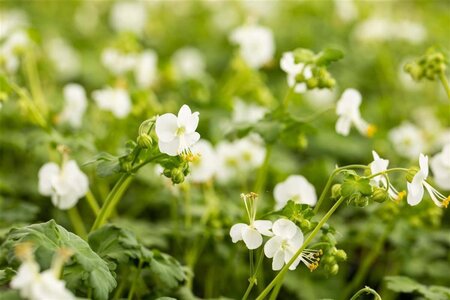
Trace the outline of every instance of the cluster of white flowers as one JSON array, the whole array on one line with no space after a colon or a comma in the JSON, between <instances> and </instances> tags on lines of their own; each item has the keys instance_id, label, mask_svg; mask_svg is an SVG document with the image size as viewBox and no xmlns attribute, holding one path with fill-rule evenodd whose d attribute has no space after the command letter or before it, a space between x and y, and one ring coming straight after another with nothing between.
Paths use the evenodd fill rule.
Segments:
<instances>
[{"instance_id":1,"label":"cluster of white flowers","mask_svg":"<svg viewBox=\"0 0 450 300\"><path fill-rule=\"evenodd\" d=\"M296 63L295 61L294 52L285 52L282 57L280 61L280 66L283 71L287 73L287 78L288 86L293 89L295 93L303 93L307 91L307 87L304 82L300 83L296 83L296 78L299 74L303 75L305 79L311 78L313 74L310 67L302 63Z\"/></svg>"},{"instance_id":2,"label":"cluster of white flowers","mask_svg":"<svg viewBox=\"0 0 450 300\"><path fill-rule=\"evenodd\" d=\"M23 261L16 274L10 284L11 288L19 290L21 298L22 297L29 300L74 300L77 298L65 287L65 281L58 279L61 269L67 254L61 253L58 255L52 264L52 268L42 272L40 272L40 268L38 264L35 260L32 254L31 246L27 244L21 244L16 251ZM68 252L67 250L60 252Z\"/></svg>"},{"instance_id":3,"label":"cluster of white flowers","mask_svg":"<svg viewBox=\"0 0 450 300\"><path fill-rule=\"evenodd\" d=\"M275 50L275 46L273 34L269 28L253 24L248 24L237 28L230 33L230 41L235 44L239 45L241 56L250 67L256 69L260 68L272 60Z\"/></svg>"},{"instance_id":4,"label":"cluster of white flowers","mask_svg":"<svg viewBox=\"0 0 450 300\"><path fill-rule=\"evenodd\" d=\"M337 121L335 129L337 133L346 136L349 134L352 123L362 135L370 137L374 134L376 130L375 126L368 123L362 118L359 109L362 101L362 97L358 90L352 89L346 89L337 103L336 109L336 113L339 117Z\"/></svg>"},{"instance_id":5,"label":"cluster of white flowers","mask_svg":"<svg viewBox=\"0 0 450 300\"><path fill-rule=\"evenodd\" d=\"M300 175L290 175L286 180L282 182L277 184L274 189L274 196L276 203L276 210L283 208L287 203L290 200L294 201L295 203L306 204L313 206L317 203L317 197L315 189L313 185L304 177Z\"/></svg>"},{"instance_id":6,"label":"cluster of white flowers","mask_svg":"<svg viewBox=\"0 0 450 300\"><path fill-rule=\"evenodd\" d=\"M65 103L64 111L61 114L61 121L69 123L72 127L77 128L81 127L82 123L82 119L87 107L87 102L85 89L81 85L72 83L65 86L63 91Z\"/></svg>"},{"instance_id":7,"label":"cluster of white flowers","mask_svg":"<svg viewBox=\"0 0 450 300\"><path fill-rule=\"evenodd\" d=\"M230 230L230 235L234 244L242 240L250 251L258 248L263 244L263 236L267 236L271 238L264 244L264 252L265 256L272 259L272 269L276 271L281 269L284 265L288 263L303 245L304 240L303 231L291 221L283 218L277 220L273 223L268 220L256 220L256 203L257 197L254 193L247 195L241 195L249 218L249 224L239 223L233 225ZM309 250L305 249L289 267L290 270L295 270L299 263L302 262L312 271L317 268L320 254L320 250Z\"/></svg>"},{"instance_id":8,"label":"cluster of white flowers","mask_svg":"<svg viewBox=\"0 0 450 300\"><path fill-rule=\"evenodd\" d=\"M115 31L120 32L130 32L140 36L144 33L147 20L147 9L144 2L138 1L119 1L115 2L111 9L109 21L111 26Z\"/></svg>"},{"instance_id":9,"label":"cluster of white flowers","mask_svg":"<svg viewBox=\"0 0 450 300\"><path fill-rule=\"evenodd\" d=\"M106 69L116 76L122 76L129 72L133 72L137 85L142 88L148 88L154 83L157 77L157 64L158 58L155 51L147 49L140 53L124 53L114 48L107 48L102 52L101 59L102 63Z\"/></svg>"},{"instance_id":10,"label":"cluster of white flowers","mask_svg":"<svg viewBox=\"0 0 450 300\"><path fill-rule=\"evenodd\" d=\"M421 24L408 20L394 21L381 18L373 17L359 24L355 29L353 34L358 40L365 41L377 41L400 40L414 44L418 44L422 42L426 39L427 35L426 29Z\"/></svg>"},{"instance_id":11,"label":"cluster of white flowers","mask_svg":"<svg viewBox=\"0 0 450 300\"><path fill-rule=\"evenodd\" d=\"M69 209L75 206L80 198L86 195L89 189L89 182L87 177L79 168L77 164L73 159L68 161L65 161L61 167L55 163L51 162L44 164L40 169L38 174L39 182L38 186L39 188L39 193L45 196L50 196L53 204L60 209L64 210Z\"/></svg>"},{"instance_id":12,"label":"cluster of white flowers","mask_svg":"<svg viewBox=\"0 0 450 300\"><path fill-rule=\"evenodd\" d=\"M101 90L97 90L92 93L92 97L100 109L110 111L119 119L125 118L131 111L132 105L127 89L107 87Z\"/></svg>"},{"instance_id":13,"label":"cluster of white flowers","mask_svg":"<svg viewBox=\"0 0 450 300\"><path fill-rule=\"evenodd\" d=\"M0 47L0 70L9 73L15 73L20 65L20 55L29 44L30 40L26 32L24 31L28 25L27 17L23 11L17 10L2 10L0 13L1 26L0 27L0 41L2 41Z\"/></svg>"},{"instance_id":14,"label":"cluster of white flowers","mask_svg":"<svg viewBox=\"0 0 450 300\"><path fill-rule=\"evenodd\" d=\"M199 79L203 77L205 73L206 63L203 55L197 48L191 47L185 47L176 51L173 55L171 61L174 69L175 77L180 80L195 79Z\"/></svg>"}]
</instances>

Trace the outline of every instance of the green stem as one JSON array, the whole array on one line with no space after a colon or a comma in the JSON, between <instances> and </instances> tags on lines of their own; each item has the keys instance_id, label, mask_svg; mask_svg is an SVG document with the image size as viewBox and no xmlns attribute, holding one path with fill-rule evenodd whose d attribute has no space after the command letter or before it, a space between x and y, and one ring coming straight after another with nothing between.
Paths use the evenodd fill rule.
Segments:
<instances>
[{"instance_id":1,"label":"green stem","mask_svg":"<svg viewBox=\"0 0 450 300\"><path fill-rule=\"evenodd\" d=\"M313 239L315 236L326 222L345 199L344 197L341 197L326 214L322 218L314 229L308 236L300 248L294 255L291 259L281 270L263 291L255 300L261 300L265 298L276 284L283 279L284 276L288 269L301 254Z\"/></svg>"},{"instance_id":2,"label":"green stem","mask_svg":"<svg viewBox=\"0 0 450 300\"><path fill-rule=\"evenodd\" d=\"M87 236L87 232L78 210L76 206L75 206L68 210L68 215L70 219L74 229L75 233L79 236L85 240Z\"/></svg>"},{"instance_id":3,"label":"green stem","mask_svg":"<svg viewBox=\"0 0 450 300\"><path fill-rule=\"evenodd\" d=\"M355 294L354 294L350 300L356 300L359 296L363 294L363 293L372 294L374 295L374 299L377 300L382 300L381 296L374 290L367 286L366 287L360 290Z\"/></svg>"},{"instance_id":4,"label":"green stem","mask_svg":"<svg viewBox=\"0 0 450 300\"><path fill-rule=\"evenodd\" d=\"M288 107L290 99L294 91L294 87L290 87L287 92L283 100L281 105L282 105L283 110L286 110Z\"/></svg>"},{"instance_id":5,"label":"green stem","mask_svg":"<svg viewBox=\"0 0 450 300\"><path fill-rule=\"evenodd\" d=\"M277 297L282 285L282 281L280 281L274 288L270 296L269 300L275 300Z\"/></svg>"},{"instance_id":6,"label":"green stem","mask_svg":"<svg viewBox=\"0 0 450 300\"><path fill-rule=\"evenodd\" d=\"M444 71L441 71L439 75L440 80L442 83L448 97L450 100L450 85L448 81Z\"/></svg>"},{"instance_id":7,"label":"green stem","mask_svg":"<svg viewBox=\"0 0 450 300\"><path fill-rule=\"evenodd\" d=\"M364 178L371 179L378 176L388 174L386 173L397 172L409 172L409 169L403 168L393 168L377 173L369 175L371 176L367 176Z\"/></svg>"},{"instance_id":8,"label":"green stem","mask_svg":"<svg viewBox=\"0 0 450 300\"><path fill-rule=\"evenodd\" d=\"M36 59L34 51L30 50L26 52L25 61L25 69L28 79L30 86L32 97L35 102L45 117L48 111L47 106L44 95L42 90L38 72L37 69Z\"/></svg>"},{"instance_id":9,"label":"green stem","mask_svg":"<svg viewBox=\"0 0 450 300\"><path fill-rule=\"evenodd\" d=\"M191 227L192 223L192 217L191 200L190 187L188 182L185 182L181 187L182 189L184 201L184 221L185 229L189 229Z\"/></svg>"},{"instance_id":10,"label":"green stem","mask_svg":"<svg viewBox=\"0 0 450 300\"><path fill-rule=\"evenodd\" d=\"M264 254L262 249L258 259L257 265L252 276L249 279L249 284L245 293L243 297L242 296L242 300L246 300L248 297L253 287L257 282L257 275L263 260Z\"/></svg>"},{"instance_id":11,"label":"green stem","mask_svg":"<svg viewBox=\"0 0 450 300\"><path fill-rule=\"evenodd\" d=\"M106 223L107 220L120 200L122 196L128 187L132 180L132 174L127 173L122 175L112 190L108 195L91 229L91 232L99 228Z\"/></svg>"},{"instance_id":12,"label":"green stem","mask_svg":"<svg viewBox=\"0 0 450 300\"><path fill-rule=\"evenodd\" d=\"M270 144L269 143L266 147L266 151L264 161L260 169L259 168L258 176L256 180L254 188L254 192L255 192L260 195L263 191L266 183L267 176L269 163L272 151L272 147L274 147Z\"/></svg>"},{"instance_id":13,"label":"green stem","mask_svg":"<svg viewBox=\"0 0 450 300\"><path fill-rule=\"evenodd\" d=\"M137 282L141 273L142 265L143 265L143 261L141 259L139 262L138 269L136 270L136 274L130 289L127 300L132 300L136 287Z\"/></svg>"},{"instance_id":14,"label":"green stem","mask_svg":"<svg viewBox=\"0 0 450 300\"><path fill-rule=\"evenodd\" d=\"M96 217L97 216L98 216L100 209L99 205L91 191L89 190L87 194L86 195L86 199L88 204L92 210Z\"/></svg>"}]
</instances>

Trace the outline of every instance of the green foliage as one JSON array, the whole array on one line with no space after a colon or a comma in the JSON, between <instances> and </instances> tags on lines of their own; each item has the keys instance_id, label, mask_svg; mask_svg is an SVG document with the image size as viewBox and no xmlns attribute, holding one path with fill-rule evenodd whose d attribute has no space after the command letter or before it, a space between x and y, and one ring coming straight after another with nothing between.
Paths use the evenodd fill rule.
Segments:
<instances>
[{"instance_id":1,"label":"green foliage","mask_svg":"<svg viewBox=\"0 0 450 300\"><path fill-rule=\"evenodd\" d=\"M14 255L14 249L16 245L24 242L28 242L32 243L35 249L35 255L41 266L45 269L49 268L53 256L58 249L63 248L70 248L74 253L70 261L64 268L63 279L67 282L67 286L72 290L76 290L82 287L92 288L94 298L99 300L108 299L108 295L116 285L116 282L108 267L107 263L98 256L89 246L86 242L76 235L68 231L52 220L45 223L35 224L21 228L11 230L1 247L0 254L0 266L13 264L18 265L17 261Z\"/></svg>"},{"instance_id":2,"label":"green foliage","mask_svg":"<svg viewBox=\"0 0 450 300\"><path fill-rule=\"evenodd\" d=\"M16 273L12 268L8 267L0 271L0 285L4 285L4 284L8 283L15 274Z\"/></svg>"},{"instance_id":3,"label":"green foliage","mask_svg":"<svg viewBox=\"0 0 450 300\"><path fill-rule=\"evenodd\" d=\"M412 294L413 293L417 293L429 300L445 300L450 298L450 288L441 286L428 286L421 284L414 280L408 277L404 276L389 276L384 278L389 289L396 292Z\"/></svg>"},{"instance_id":4,"label":"green foliage","mask_svg":"<svg viewBox=\"0 0 450 300\"><path fill-rule=\"evenodd\" d=\"M290 199L287 204L283 208L280 213L282 215L286 217L297 224L305 234L310 231L317 225L317 222L312 222L311 220L314 216L313 209L309 205L296 203Z\"/></svg>"},{"instance_id":5,"label":"green foliage","mask_svg":"<svg viewBox=\"0 0 450 300\"><path fill-rule=\"evenodd\" d=\"M186 280L186 275L182 267L178 261L174 258L167 254L157 251L153 251L153 258L150 262L150 269L152 276L151 276L158 286L162 286L169 289L173 289L179 286L182 282Z\"/></svg>"}]
</instances>

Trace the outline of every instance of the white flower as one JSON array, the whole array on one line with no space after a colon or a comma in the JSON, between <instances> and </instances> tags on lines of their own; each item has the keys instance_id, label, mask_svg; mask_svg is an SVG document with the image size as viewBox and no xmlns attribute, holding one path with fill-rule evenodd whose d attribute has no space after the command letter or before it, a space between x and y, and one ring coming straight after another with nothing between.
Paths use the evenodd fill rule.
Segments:
<instances>
[{"instance_id":1,"label":"white flower","mask_svg":"<svg viewBox=\"0 0 450 300\"><path fill-rule=\"evenodd\" d=\"M235 44L238 44L240 48L240 54L242 57L251 68L258 69L270 61L274 55L275 47L273 35L271 30L265 27L257 25L245 25L235 29L230 36L230 41Z\"/></svg>"},{"instance_id":2,"label":"white flower","mask_svg":"<svg viewBox=\"0 0 450 300\"><path fill-rule=\"evenodd\" d=\"M158 145L161 152L169 155L174 156L190 152L189 148L193 145L200 139L200 135L196 131L199 120L199 112L192 113L188 105L183 105L180 109L177 116L171 113L167 113L157 117L155 126L155 130L158 137Z\"/></svg>"},{"instance_id":3,"label":"white flower","mask_svg":"<svg viewBox=\"0 0 450 300\"><path fill-rule=\"evenodd\" d=\"M137 59L135 54L123 53L116 49L112 48L107 48L102 51L101 57L101 61L104 67L108 69L111 73L117 76L123 75L128 72L134 69L137 64Z\"/></svg>"},{"instance_id":4,"label":"white flower","mask_svg":"<svg viewBox=\"0 0 450 300\"><path fill-rule=\"evenodd\" d=\"M352 123L362 135L370 137L373 135L376 129L373 125L369 124L362 118L360 114L359 107L361 105L362 99L361 95L358 90L352 89L346 89L337 103L336 109L336 113L338 117L335 128L337 133L346 136L349 134Z\"/></svg>"},{"instance_id":5,"label":"white flower","mask_svg":"<svg viewBox=\"0 0 450 300\"><path fill-rule=\"evenodd\" d=\"M33 260L30 259L23 262L18 269L16 274L10 283L11 288L20 290L20 296L29 300L32 296L32 284L36 281L39 276L39 265Z\"/></svg>"},{"instance_id":6,"label":"white flower","mask_svg":"<svg viewBox=\"0 0 450 300\"><path fill-rule=\"evenodd\" d=\"M450 143L444 146L441 152L437 154L431 158L430 166L432 171L434 175L434 180L439 187L445 190L450 190Z\"/></svg>"},{"instance_id":7,"label":"white flower","mask_svg":"<svg viewBox=\"0 0 450 300\"><path fill-rule=\"evenodd\" d=\"M55 272L52 270L46 270L40 274L30 287L31 291L30 290L31 297L28 298L31 300L73 300L77 299L70 291L66 289L64 281L60 280L55 276Z\"/></svg>"},{"instance_id":8,"label":"white flower","mask_svg":"<svg viewBox=\"0 0 450 300\"><path fill-rule=\"evenodd\" d=\"M407 184L408 194L407 201L409 205L414 206L420 203L423 197L425 188L429 194L432 200L437 206L442 207L442 206L447 207L450 201L450 196L446 197L444 196L430 185L426 180L428 176L429 171L428 166L428 156L425 156L421 153L419 157L419 164L420 168L413 178L410 184L408 181Z\"/></svg>"},{"instance_id":9,"label":"white flower","mask_svg":"<svg viewBox=\"0 0 450 300\"><path fill-rule=\"evenodd\" d=\"M60 38L55 38L46 43L45 47L50 59L52 63L59 75L65 79L70 78L77 76L80 72L80 59L78 54L74 48L66 41Z\"/></svg>"},{"instance_id":10,"label":"white flower","mask_svg":"<svg viewBox=\"0 0 450 300\"><path fill-rule=\"evenodd\" d=\"M304 237L302 232L292 221L285 219L279 219L273 223L272 230L274 236L267 241L264 247L264 254L269 258L273 258L272 265L272 269L275 271L279 270L292 259L295 254L301 247L304 241ZM298 257L289 267L290 270L295 270L299 263L303 262L311 271L317 268L318 264L318 255L321 251L304 250Z\"/></svg>"},{"instance_id":11,"label":"white flower","mask_svg":"<svg viewBox=\"0 0 450 300\"><path fill-rule=\"evenodd\" d=\"M44 164L40 169L38 174L39 180L39 193L45 196L50 196L53 204L60 209L64 210L69 209L76 205L79 199L83 197L88 192L89 186L89 182L87 177L79 168L76 162L72 160L65 162L61 168L56 164L52 162Z\"/></svg>"},{"instance_id":12,"label":"white flower","mask_svg":"<svg viewBox=\"0 0 450 300\"><path fill-rule=\"evenodd\" d=\"M195 159L191 162L190 167L190 173L188 179L193 182L198 183L203 183L208 181L212 178L216 171L217 165L217 156L211 144L206 140L199 140L196 144L191 147L191 150L194 155Z\"/></svg>"},{"instance_id":13,"label":"white flower","mask_svg":"<svg viewBox=\"0 0 450 300\"><path fill-rule=\"evenodd\" d=\"M130 113L132 106L130 98L128 93L125 89L108 87L101 90L97 90L92 93L93 98L99 107L101 109L111 111L118 119L124 118Z\"/></svg>"},{"instance_id":14,"label":"white flower","mask_svg":"<svg viewBox=\"0 0 450 300\"><path fill-rule=\"evenodd\" d=\"M315 189L313 185L307 181L307 179L300 175L290 175L286 180L282 182L277 184L274 189L274 197L276 201L276 209L280 209L286 205L289 200L291 200L297 203L306 204L313 206L317 203L317 198Z\"/></svg>"},{"instance_id":15,"label":"white flower","mask_svg":"<svg viewBox=\"0 0 450 300\"><path fill-rule=\"evenodd\" d=\"M61 120L68 122L72 126L76 128L80 127L82 123L82 118L84 114L87 107L87 103L86 94L84 89L81 85L77 84L69 84L64 87L64 94L65 106L63 111L61 115Z\"/></svg>"},{"instance_id":16,"label":"white flower","mask_svg":"<svg viewBox=\"0 0 450 300\"><path fill-rule=\"evenodd\" d=\"M185 47L176 51L171 60L173 65L176 77L180 79L198 79L202 77L205 73L205 63L203 54L197 49L192 47Z\"/></svg>"},{"instance_id":17,"label":"white flower","mask_svg":"<svg viewBox=\"0 0 450 300\"><path fill-rule=\"evenodd\" d=\"M391 184L387 182L386 178L382 175L379 175L372 178L370 182L372 186L385 188L388 187L388 193L391 198L395 200L403 198L405 192L403 191L399 193ZM374 161L370 164L371 174L376 174L381 173L386 171L389 164L389 160L384 159L380 158L378 154L374 151L372 151Z\"/></svg>"},{"instance_id":18,"label":"white flower","mask_svg":"<svg viewBox=\"0 0 450 300\"><path fill-rule=\"evenodd\" d=\"M119 32L130 32L134 33L139 36L144 32L145 27L147 20L147 11L145 6L143 2L131 1L121 1L114 4L111 10L110 17L110 24L113 29Z\"/></svg>"},{"instance_id":19,"label":"white flower","mask_svg":"<svg viewBox=\"0 0 450 300\"><path fill-rule=\"evenodd\" d=\"M15 10L4 10L0 11L0 18L1 22L0 31L0 40L5 38L13 32L20 29L27 27L28 23L27 16L23 11L14 9Z\"/></svg>"},{"instance_id":20,"label":"white flower","mask_svg":"<svg viewBox=\"0 0 450 300\"><path fill-rule=\"evenodd\" d=\"M157 64L158 58L156 52L148 49L144 51L138 56L137 56L135 69L134 70L134 74L137 85L142 88L148 88L153 84L156 79L157 75Z\"/></svg>"},{"instance_id":21,"label":"white flower","mask_svg":"<svg viewBox=\"0 0 450 300\"><path fill-rule=\"evenodd\" d=\"M247 103L238 98L236 98L234 102L232 120L236 123L255 123L262 119L266 113L267 109L258 105L250 103Z\"/></svg>"},{"instance_id":22,"label":"white flower","mask_svg":"<svg viewBox=\"0 0 450 300\"><path fill-rule=\"evenodd\" d=\"M426 144L423 136L421 132L417 127L410 123L406 122L399 126L390 130L388 136L394 148L398 154L404 157L412 159L420 154L425 148Z\"/></svg>"},{"instance_id":23,"label":"white flower","mask_svg":"<svg viewBox=\"0 0 450 300\"><path fill-rule=\"evenodd\" d=\"M26 32L21 30L13 32L0 47L0 65L6 72L11 73L15 73L20 65L19 57L30 44L31 42Z\"/></svg>"},{"instance_id":24,"label":"white flower","mask_svg":"<svg viewBox=\"0 0 450 300\"><path fill-rule=\"evenodd\" d=\"M302 63L296 63L295 58L293 52L285 52L282 57L280 61L280 65L281 69L287 73L287 78L288 86L295 89L294 90L295 93L303 93L307 90L307 86L304 82L296 83L296 79L297 75L302 74L307 79L311 78L313 74L309 66L306 66Z\"/></svg>"},{"instance_id":25,"label":"white flower","mask_svg":"<svg viewBox=\"0 0 450 300\"><path fill-rule=\"evenodd\" d=\"M358 16L358 10L354 2L355 1L350 0L344 1L339 0L335 0L334 2L336 13L341 20L345 22L349 22L355 20Z\"/></svg>"},{"instance_id":26,"label":"white flower","mask_svg":"<svg viewBox=\"0 0 450 300\"><path fill-rule=\"evenodd\" d=\"M232 226L230 230L230 234L233 243L243 240L249 250L258 249L262 244L263 240L262 235L269 236L273 235L270 230L272 226L272 222L267 220L255 220L256 216L256 205L257 195L252 193L247 195L241 193L241 198L243 199L249 219L249 225L243 223L239 223Z\"/></svg>"}]
</instances>

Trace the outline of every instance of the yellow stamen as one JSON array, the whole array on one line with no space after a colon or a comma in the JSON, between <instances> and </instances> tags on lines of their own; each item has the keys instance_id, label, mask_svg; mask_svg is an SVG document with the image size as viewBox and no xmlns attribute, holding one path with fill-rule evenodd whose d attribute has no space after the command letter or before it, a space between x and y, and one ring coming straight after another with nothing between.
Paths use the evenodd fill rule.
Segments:
<instances>
[{"instance_id":1,"label":"yellow stamen","mask_svg":"<svg viewBox=\"0 0 450 300\"><path fill-rule=\"evenodd\" d=\"M443 199L442 204L444 208L447 208L450 202L450 196L449 196L444 200Z\"/></svg>"},{"instance_id":2,"label":"yellow stamen","mask_svg":"<svg viewBox=\"0 0 450 300\"><path fill-rule=\"evenodd\" d=\"M367 128L366 133L369 138L373 137L374 135L377 131L377 127L375 125L371 124L369 124Z\"/></svg>"},{"instance_id":3,"label":"yellow stamen","mask_svg":"<svg viewBox=\"0 0 450 300\"><path fill-rule=\"evenodd\" d=\"M396 199L395 200L399 202L406 196L406 192L404 191L400 191L402 192L399 192Z\"/></svg>"}]
</instances>

